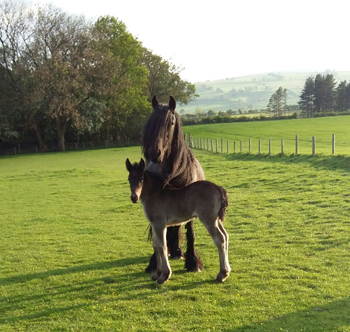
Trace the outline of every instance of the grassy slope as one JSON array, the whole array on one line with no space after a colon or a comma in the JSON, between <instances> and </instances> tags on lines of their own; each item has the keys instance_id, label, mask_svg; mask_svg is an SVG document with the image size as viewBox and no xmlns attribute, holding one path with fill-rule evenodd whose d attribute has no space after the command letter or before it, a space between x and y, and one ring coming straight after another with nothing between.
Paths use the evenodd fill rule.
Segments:
<instances>
[{"instance_id":1,"label":"grassy slope","mask_svg":"<svg viewBox=\"0 0 350 332\"><path fill-rule=\"evenodd\" d=\"M299 153L304 154L312 154L312 136L316 136L316 153L322 153L328 155L332 153L332 134L335 134L336 142L336 154L350 154L350 116L341 116L339 117L331 117L308 119L282 120L280 121L267 121L239 123L200 125L182 127L185 133L190 133L192 136L219 140L224 139L224 151L226 151L226 141L229 140L229 151L233 152L233 141L237 141L237 147L239 141L243 140L243 151L247 153L249 137L251 140L251 150L254 154L258 152L258 140L262 139L262 153L268 153L269 138L272 140L272 154L278 154L281 150L281 139L284 138L284 153L288 154L295 153L295 136L299 135Z\"/></svg>"},{"instance_id":2,"label":"grassy slope","mask_svg":"<svg viewBox=\"0 0 350 332\"><path fill-rule=\"evenodd\" d=\"M196 246L204 262L205 270L198 274L184 272L182 261L171 261L174 276L166 285L158 286L143 272L152 251L151 244L146 242L146 223L141 206L130 203L126 171L124 165L125 158L135 161L141 157L140 147L55 154L0 157L1 222L0 257L1 272L0 283L0 331L7 331L239 331L350 331L349 232L350 163L347 157L305 156L270 157L242 154L220 155L197 150L196 155L204 167L208 179L225 186L229 192L230 202L225 226L230 235L230 259L232 274L225 284L214 284L219 265L216 249L201 223L196 224Z\"/></svg>"},{"instance_id":3,"label":"grassy slope","mask_svg":"<svg viewBox=\"0 0 350 332\"><path fill-rule=\"evenodd\" d=\"M288 97L287 104L294 105L298 103L300 94L305 82L306 78L310 76L317 76L315 72L307 73L282 73L283 80L276 76L265 74L233 78L229 78L221 80L196 83L196 92L201 96L187 105L179 106L179 110L184 109L186 113L194 113L198 106L204 113L211 109L217 111L226 111L230 109L236 110L240 109L244 110L255 109L265 109L272 94L281 86L288 89ZM333 72L334 77L338 82L350 79L350 72ZM248 88L253 88L254 92L240 92L233 96L228 94L232 89L244 91Z\"/></svg>"}]
</instances>

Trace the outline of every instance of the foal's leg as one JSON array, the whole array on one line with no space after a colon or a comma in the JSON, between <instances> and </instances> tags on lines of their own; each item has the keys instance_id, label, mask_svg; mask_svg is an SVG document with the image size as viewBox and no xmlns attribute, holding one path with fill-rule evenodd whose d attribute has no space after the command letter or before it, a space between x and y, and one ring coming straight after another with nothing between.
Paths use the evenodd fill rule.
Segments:
<instances>
[{"instance_id":1,"label":"foal's leg","mask_svg":"<svg viewBox=\"0 0 350 332\"><path fill-rule=\"evenodd\" d=\"M157 260L157 269L155 273L152 277L152 279L157 281L160 284L165 283L170 278L171 274L171 270L168 259L168 254L166 238L166 234L167 230L165 227L159 226L155 224L152 228L153 230L153 245Z\"/></svg>"},{"instance_id":2,"label":"foal's leg","mask_svg":"<svg viewBox=\"0 0 350 332\"><path fill-rule=\"evenodd\" d=\"M223 228L223 224L221 220L218 220L218 225L220 230L223 234L225 238L225 243L226 247L225 248L226 259L226 263L229 267L228 256L228 248L229 240L229 236L224 227Z\"/></svg>"},{"instance_id":3,"label":"foal's leg","mask_svg":"<svg viewBox=\"0 0 350 332\"><path fill-rule=\"evenodd\" d=\"M156 270L157 268L157 263L156 256L155 252L154 252L151 257L149 263L150 264L146 267L145 272L151 273L151 272ZM153 231L151 226L149 229L149 231L148 240L150 241L153 237Z\"/></svg>"},{"instance_id":4,"label":"foal's leg","mask_svg":"<svg viewBox=\"0 0 350 332\"><path fill-rule=\"evenodd\" d=\"M185 264L185 268L190 272L199 272L203 270L203 263L197 252L195 251L194 246L195 235L193 227L193 219L187 223L185 227L187 230L186 235L187 243L187 247Z\"/></svg>"},{"instance_id":5,"label":"foal's leg","mask_svg":"<svg viewBox=\"0 0 350 332\"><path fill-rule=\"evenodd\" d=\"M204 225L213 239L216 246L217 246L219 253L220 267L220 271L218 275L216 280L219 282L224 282L228 277L231 269L228 260L228 235L221 222L218 218L213 222L213 218L209 219L202 218L201 220Z\"/></svg>"}]
</instances>

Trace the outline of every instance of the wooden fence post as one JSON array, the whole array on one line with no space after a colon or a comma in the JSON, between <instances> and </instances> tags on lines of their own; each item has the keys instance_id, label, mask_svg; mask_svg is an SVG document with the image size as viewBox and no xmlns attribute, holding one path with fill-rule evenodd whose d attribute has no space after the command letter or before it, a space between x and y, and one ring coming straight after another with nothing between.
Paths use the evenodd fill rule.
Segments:
<instances>
[{"instance_id":1,"label":"wooden fence post","mask_svg":"<svg viewBox=\"0 0 350 332\"><path fill-rule=\"evenodd\" d=\"M223 137L221 140L221 153L223 153Z\"/></svg>"},{"instance_id":2,"label":"wooden fence post","mask_svg":"<svg viewBox=\"0 0 350 332\"><path fill-rule=\"evenodd\" d=\"M335 134L332 134L332 155L336 154L335 153Z\"/></svg>"},{"instance_id":3,"label":"wooden fence post","mask_svg":"<svg viewBox=\"0 0 350 332\"><path fill-rule=\"evenodd\" d=\"M211 139L211 152L213 152L213 139Z\"/></svg>"},{"instance_id":4,"label":"wooden fence post","mask_svg":"<svg viewBox=\"0 0 350 332\"><path fill-rule=\"evenodd\" d=\"M207 151L209 151L209 139L207 137Z\"/></svg>"},{"instance_id":5,"label":"wooden fence post","mask_svg":"<svg viewBox=\"0 0 350 332\"><path fill-rule=\"evenodd\" d=\"M216 153L218 153L218 142L216 138L215 142L216 146Z\"/></svg>"},{"instance_id":6,"label":"wooden fence post","mask_svg":"<svg viewBox=\"0 0 350 332\"><path fill-rule=\"evenodd\" d=\"M261 139L259 139L258 148L258 153L260 156L261 152Z\"/></svg>"},{"instance_id":7,"label":"wooden fence post","mask_svg":"<svg viewBox=\"0 0 350 332\"><path fill-rule=\"evenodd\" d=\"M316 137L314 136L312 136L312 155L315 155L316 153Z\"/></svg>"},{"instance_id":8,"label":"wooden fence post","mask_svg":"<svg viewBox=\"0 0 350 332\"><path fill-rule=\"evenodd\" d=\"M233 151L235 154L236 150L236 141L234 141Z\"/></svg>"},{"instance_id":9,"label":"wooden fence post","mask_svg":"<svg viewBox=\"0 0 350 332\"><path fill-rule=\"evenodd\" d=\"M285 154L284 153L284 140L285 139L281 138L281 155Z\"/></svg>"},{"instance_id":10,"label":"wooden fence post","mask_svg":"<svg viewBox=\"0 0 350 332\"><path fill-rule=\"evenodd\" d=\"M295 138L296 142L295 149L295 154L298 155L298 135L296 135L296 140Z\"/></svg>"}]
</instances>

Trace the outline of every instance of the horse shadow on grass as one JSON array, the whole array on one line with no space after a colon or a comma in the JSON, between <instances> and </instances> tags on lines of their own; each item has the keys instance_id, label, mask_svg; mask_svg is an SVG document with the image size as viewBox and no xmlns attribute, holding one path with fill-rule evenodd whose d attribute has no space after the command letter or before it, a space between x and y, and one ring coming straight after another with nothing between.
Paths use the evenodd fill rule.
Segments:
<instances>
[{"instance_id":1,"label":"horse shadow on grass","mask_svg":"<svg viewBox=\"0 0 350 332\"><path fill-rule=\"evenodd\" d=\"M228 161L257 161L275 163L294 164L298 164L307 163L312 167L330 171L341 170L346 172L350 172L350 157L342 155L334 155L330 156L326 155L297 155L293 154L287 155L275 155L271 156L264 154L259 155L247 153L234 153L232 154L226 154L225 157Z\"/></svg>"}]
</instances>

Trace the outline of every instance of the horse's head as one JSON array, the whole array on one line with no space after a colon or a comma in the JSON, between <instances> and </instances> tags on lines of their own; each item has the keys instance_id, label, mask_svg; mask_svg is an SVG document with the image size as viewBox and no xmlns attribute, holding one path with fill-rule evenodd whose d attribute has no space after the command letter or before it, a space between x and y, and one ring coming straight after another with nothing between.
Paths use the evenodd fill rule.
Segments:
<instances>
[{"instance_id":1,"label":"horse's head","mask_svg":"<svg viewBox=\"0 0 350 332\"><path fill-rule=\"evenodd\" d=\"M160 105L155 95L152 100L153 111L148 120L144 128L143 137L143 152L147 160L150 160L154 163L161 163L164 159L170 155L174 137L180 121L179 116L175 113L176 103L174 97L170 96L169 105Z\"/></svg>"},{"instance_id":2,"label":"horse's head","mask_svg":"<svg viewBox=\"0 0 350 332\"><path fill-rule=\"evenodd\" d=\"M142 191L144 176L145 167L145 163L143 159L141 157L140 163L136 163L132 164L130 163L129 159L126 159L126 167L129 172L129 176L128 178L130 186L131 192L131 200L133 203L137 203L139 201Z\"/></svg>"}]
</instances>

